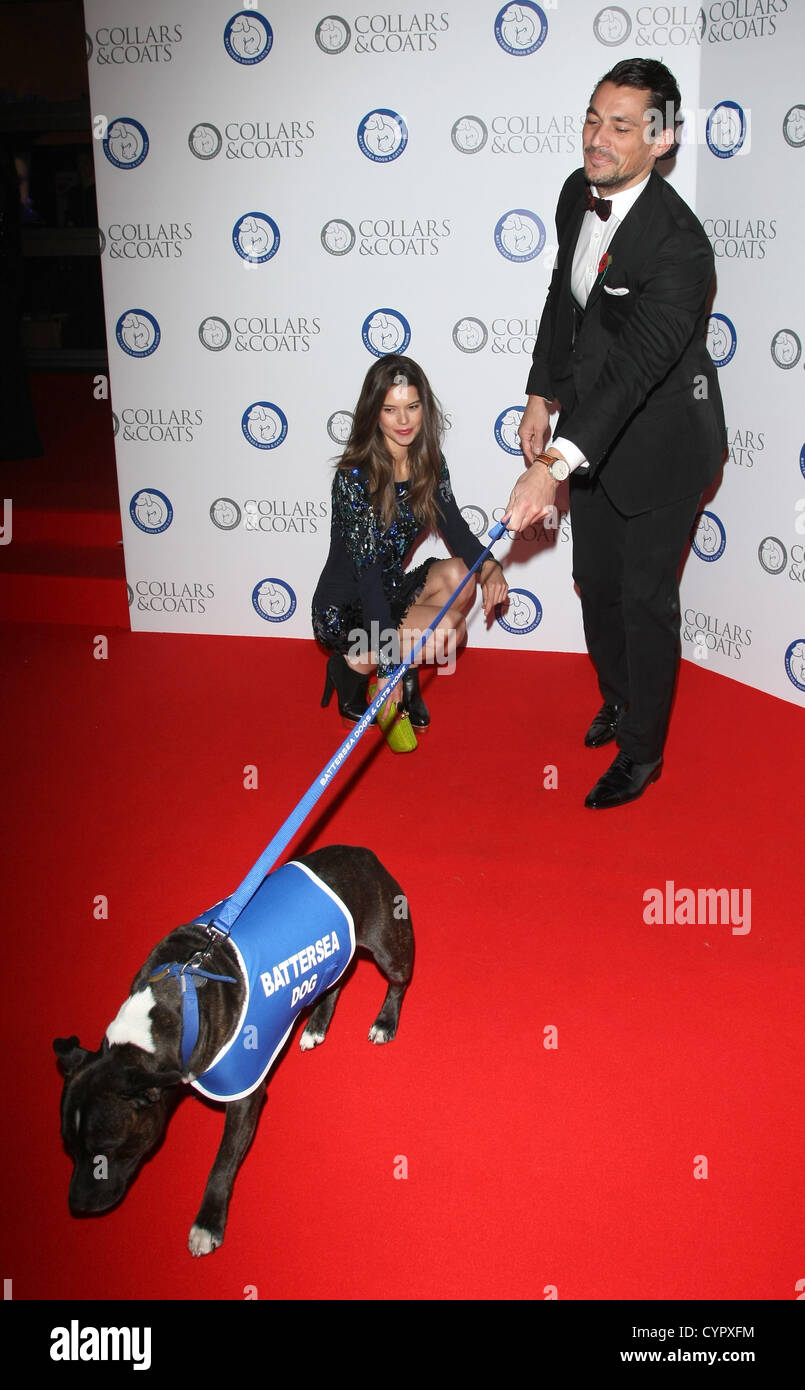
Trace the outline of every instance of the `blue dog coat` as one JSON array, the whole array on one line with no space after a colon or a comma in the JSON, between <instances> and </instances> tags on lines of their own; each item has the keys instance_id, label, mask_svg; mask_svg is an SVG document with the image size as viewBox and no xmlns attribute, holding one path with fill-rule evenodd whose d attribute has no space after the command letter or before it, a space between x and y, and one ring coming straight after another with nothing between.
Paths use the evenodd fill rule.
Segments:
<instances>
[{"instance_id":1,"label":"blue dog coat","mask_svg":"<svg viewBox=\"0 0 805 1390\"><path fill-rule=\"evenodd\" d=\"M202 1094L213 1100L228 1101L244 1098L261 1084L289 1035L298 1014L339 979L355 953L354 920L344 903L306 866L293 860L265 878L236 920L228 939L235 951L247 987L237 1031L192 1085ZM195 919L196 924L206 924L215 918L220 903Z\"/></svg>"}]
</instances>

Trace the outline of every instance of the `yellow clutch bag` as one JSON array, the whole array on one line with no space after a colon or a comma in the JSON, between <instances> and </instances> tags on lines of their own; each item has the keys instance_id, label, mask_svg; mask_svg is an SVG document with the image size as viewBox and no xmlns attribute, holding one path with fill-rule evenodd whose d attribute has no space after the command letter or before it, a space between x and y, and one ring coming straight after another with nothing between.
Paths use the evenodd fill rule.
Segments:
<instances>
[{"instance_id":1,"label":"yellow clutch bag","mask_svg":"<svg viewBox=\"0 0 805 1390\"><path fill-rule=\"evenodd\" d=\"M417 750L417 740L407 712L399 709L395 703L388 701L378 712L376 719L391 750L396 753L407 753ZM370 703L377 695L377 684L373 682L368 689Z\"/></svg>"}]
</instances>

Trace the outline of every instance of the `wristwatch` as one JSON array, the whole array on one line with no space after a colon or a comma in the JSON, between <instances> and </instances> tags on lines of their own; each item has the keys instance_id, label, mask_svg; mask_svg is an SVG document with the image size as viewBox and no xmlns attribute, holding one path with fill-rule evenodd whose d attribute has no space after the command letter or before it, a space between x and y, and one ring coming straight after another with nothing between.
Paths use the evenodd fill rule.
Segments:
<instances>
[{"instance_id":1,"label":"wristwatch","mask_svg":"<svg viewBox=\"0 0 805 1390\"><path fill-rule=\"evenodd\" d=\"M540 461L546 465L551 475L556 482L561 482L569 478L570 470L568 463L563 458L555 458L549 454L540 453L535 456L535 461Z\"/></svg>"}]
</instances>

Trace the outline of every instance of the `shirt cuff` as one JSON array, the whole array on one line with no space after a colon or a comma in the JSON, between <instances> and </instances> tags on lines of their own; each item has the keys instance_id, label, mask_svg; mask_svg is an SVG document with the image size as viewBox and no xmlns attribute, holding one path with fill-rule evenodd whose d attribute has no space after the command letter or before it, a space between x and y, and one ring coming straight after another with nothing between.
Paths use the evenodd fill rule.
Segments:
<instances>
[{"instance_id":1,"label":"shirt cuff","mask_svg":"<svg viewBox=\"0 0 805 1390\"><path fill-rule=\"evenodd\" d=\"M589 463L581 450L569 440L560 437L553 440L552 445L562 454L568 465L571 472L577 469L585 470L589 469Z\"/></svg>"}]
</instances>

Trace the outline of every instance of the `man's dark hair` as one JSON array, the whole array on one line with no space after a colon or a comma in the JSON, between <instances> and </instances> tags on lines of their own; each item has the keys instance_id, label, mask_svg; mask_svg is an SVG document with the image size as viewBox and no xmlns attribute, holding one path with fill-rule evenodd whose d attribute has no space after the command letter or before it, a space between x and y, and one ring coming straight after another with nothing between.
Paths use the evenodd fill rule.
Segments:
<instances>
[{"instance_id":1,"label":"man's dark hair","mask_svg":"<svg viewBox=\"0 0 805 1390\"><path fill-rule=\"evenodd\" d=\"M656 111L661 117L662 129L671 128L674 132L674 143L661 159L668 160L673 158L679 146L679 135L683 119L681 113L681 95L675 78L668 68L658 60L633 58L622 60L599 80L597 87L608 81L617 86L627 86L650 92L650 100L647 105L648 110Z\"/></svg>"},{"instance_id":2,"label":"man's dark hair","mask_svg":"<svg viewBox=\"0 0 805 1390\"><path fill-rule=\"evenodd\" d=\"M663 128L677 128L680 122L681 95L675 78L665 65L657 60L632 58L622 60L599 80L598 87L604 82L611 82L617 86L626 86L649 91L651 95L650 106L662 114Z\"/></svg>"}]
</instances>

